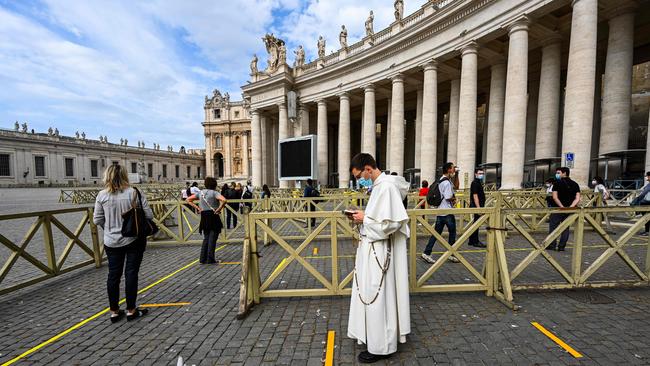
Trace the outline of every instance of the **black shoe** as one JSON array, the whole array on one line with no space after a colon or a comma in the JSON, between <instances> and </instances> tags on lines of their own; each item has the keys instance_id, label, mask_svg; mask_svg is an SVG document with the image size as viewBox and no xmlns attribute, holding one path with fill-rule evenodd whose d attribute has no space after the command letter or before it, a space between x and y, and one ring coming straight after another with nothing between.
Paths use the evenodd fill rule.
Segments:
<instances>
[{"instance_id":1,"label":"black shoe","mask_svg":"<svg viewBox=\"0 0 650 366\"><path fill-rule=\"evenodd\" d=\"M479 242L477 243L470 243L469 245L474 247L481 248L486 248L487 246L486 244Z\"/></svg>"},{"instance_id":2,"label":"black shoe","mask_svg":"<svg viewBox=\"0 0 650 366\"><path fill-rule=\"evenodd\" d=\"M389 358L393 354L387 355L378 355L372 354L367 351L362 351L358 356L358 361L361 363L373 363L379 361L383 359Z\"/></svg>"},{"instance_id":3,"label":"black shoe","mask_svg":"<svg viewBox=\"0 0 650 366\"><path fill-rule=\"evenodd\" d=\"M548 246L544 249L554 251L556 250L556 246L554 245L550 245Z\"/></svg>"},{"instance_id":4,"label":"black shoe","mask_svg":"<svg viewBox=\"0 0 650 366\"><path fill-rule=\"evenodd\" d=\"M130 315L128 314L126 315L127 321L132 321L144 316L145 315L148 313L148 309L136 309L134 313Z\"/></svg>"},{"instance_id":5,"label":"black shoe","mask_svg":"<svg viewBox=\"0 0 650 366\"><path fill-rule=\"evenodd\" d=\"M125 314L124 310L118 310L118 312L116 316L111 315L110 319L113 324L118 322L124 318Z\"/></svg>"},{"instance_id":6,"label":"black shoe","mask_svg":"<svg viewBox=\"0 0 650 366\"><path fill-rule=\"evenodd\" d=\"M559 252L565 251L565 248L563 247L558 247L557 250Z\"/></svg>"}]
</instances>

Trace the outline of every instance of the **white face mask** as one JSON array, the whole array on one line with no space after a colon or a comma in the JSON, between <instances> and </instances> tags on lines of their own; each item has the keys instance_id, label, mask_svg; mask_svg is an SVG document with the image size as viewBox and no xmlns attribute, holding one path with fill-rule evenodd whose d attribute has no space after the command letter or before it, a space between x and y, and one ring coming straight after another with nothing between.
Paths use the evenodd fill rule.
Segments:
<instances>
[{"instance_id":1,"label":"white face mask","mask_svg":"<svg viewBox=\"0 0 650 366\"><path fill-rule=\"evenodd\" d=\"M592 181L592 185L595 185L593 186L597 185L597 181L593 180Z\"/></svg>"}]
</instances>

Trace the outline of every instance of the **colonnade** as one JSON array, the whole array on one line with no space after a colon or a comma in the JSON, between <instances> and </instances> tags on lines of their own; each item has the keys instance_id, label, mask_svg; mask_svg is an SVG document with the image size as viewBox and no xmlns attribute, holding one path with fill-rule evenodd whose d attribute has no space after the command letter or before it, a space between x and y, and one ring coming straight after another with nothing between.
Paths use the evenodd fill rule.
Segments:
<instances>
[{"instance_id":1,"label":"colonnade","mask_svg":"<svg viewBox=\"0 0 650 366\"><path fill-rule=\"evenodd\" d=\"M502 168L501 187L507 189L521 188L524 177L527 125L532 117L527 115L531 96L536 100L536 126L528 126L530 133L534 133L534 159L552 159L574 153L572 176L581 185L587 185L590 166L595 101L598 12L598 0L574 0L571 5L573 9L564 95L561 81L564 38L555 33L536 43L541 46L541 63L539 80L530 80L529 69L530 28L533 21L524 16L505 26L508 39L507 54L502 58L492 58L489 69L490 81L487 105L487 133L484 163L500 163ZM415 120L415 146L405 146L405 112L405 85L411 80L404 74L414 74L414 69L397 71L389 78L388 108L386 137L385 168L403 174L405 165L405 148L415 149L415 168L419 168L421 180L433 181L439 157L441 136L438 91L441 60L448 57L427 60L418 66L417 73L421 73L422 84L418 87ZM634 25L633 8L621 9L610 18L602 103L602 120L598 154L627 149L629 131ZM362 88L361 141L351 141L351 94L358 90L345 90L335 95L325 95L313 101L302 101L300 123L292 133L308 134L309 130L309 110L316 106L316 119L318 175L322 183L328 179L331 156L328 125L328 99L337 98L339 109L337 145L338 186L347 187L349 182L348 167L351 157L351 144L360 144L362 152L376 154L377 81L365 83ZM476 142L478 80L481 45L475 41L468 41L456 51L460 61L460 75L455 75L444 69L450 84L448 119L446 160L454 162L466 172L471 172L478 164ZM270 169L269 141L264 138L270 131L264 131L264 117L255 109L252 113L253 183L258 186L270 175L262 169ZM291 136L285 102L277 105L278 139ZM281 182L280 187L290 186L287 182ZM266 123L266 129L273 128L271 124ZM530 91L532 85L539 89Z\"/></svg>"}]
</instances>

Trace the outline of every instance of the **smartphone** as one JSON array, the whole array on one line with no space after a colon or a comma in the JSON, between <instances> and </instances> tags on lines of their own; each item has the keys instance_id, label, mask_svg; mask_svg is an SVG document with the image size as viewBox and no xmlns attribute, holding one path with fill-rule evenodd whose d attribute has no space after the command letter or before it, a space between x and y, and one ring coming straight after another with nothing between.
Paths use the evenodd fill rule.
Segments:
<instances>
[{"instance_id":1,"label":"smartphone","mask_svg":"<svg viewBox=\"0 0 650 366\"><path fill-rule=\"evenodd\" d=\"M356 213L356 210L353 210L347 209L342 211L345 215L350 216L351 216Z\"/></svg>"}]
</instances>

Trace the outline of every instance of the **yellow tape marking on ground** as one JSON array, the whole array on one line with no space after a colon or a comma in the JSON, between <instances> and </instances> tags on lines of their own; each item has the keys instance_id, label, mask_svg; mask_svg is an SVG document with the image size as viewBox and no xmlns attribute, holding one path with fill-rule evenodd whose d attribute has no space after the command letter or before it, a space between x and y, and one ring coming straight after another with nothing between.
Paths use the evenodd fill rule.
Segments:
<instances>
[{"instance_id":1,"label":"yellow tape marking on ground","mask_svg":"<svg viewBox=\"0 0 650 366\"><path fill-rule=\"evenodd\" d=\"M314 247L313 250L312 256L313 254L313 256L317 256L318 254L318 247Z\"/></svg>"},{"instance_id":2,"label":"yellow tape marking on ground","mask_svg":"<svg viewBox=\"0 0 650 366\"><path fill-rule=\"evenodd\" d=\"M221 262L220 265L239 265L242 263L240 262Z\"/></svg>"},{"instance_id":3,"label":"yellow tape marking on ground","mask_svg":"<svg viewBox=\"0 0 650 366\"><path fill-rule=\"evenodd\" d=\"M335 330L329 330L328 333L327 338L326 353L324 366L333 366L334 352Z\"/></svg>"},{"instance_id":4,"label":"yellow tape marking on ground","mask_svg":"<svg viewBox=\"0 0 650 366\"><path fill-rule=\"evenodd\" d=\"M28 350L16 357L4 363L0 366L9 366L48 345L58 340L64 336L88 323L109 312L111 308L106 308L101 311L83 320L51 338ZM199 262L195 260L149 285L145 288L138 290L138 295L148 290L192 266ZM215 252L223 249L227 245L223 245L216 249ZM122 304L127 300L122 298L118 304Z\"/></svg>"},{"instance_id":5,"label":"yellow tape marking on ground","mask_svg":"<svg viewBox=\"0 0 650 366\"><path fill-rule=\"evenodd\" d=\"M584 356L578 352L570 346L564 342L552 333L544 328L542 325L536 322L530 323L535 327L541 332L560 346L574 357L577 358L581 358Z\"/></svg>"},{"instance_id":6,"label":"yellow tape marking on ground","mask_svg":"<svg viewBox=\"0 0 650 366\"><path fill-rule=\"evenodd\" d=\"M189 302L181 302L177 303L171 303L151 304L142 304L137 307L140 307L147 308L166 307L182 306L191 305L191 303Z\"/></svg>"}]
</instances>

